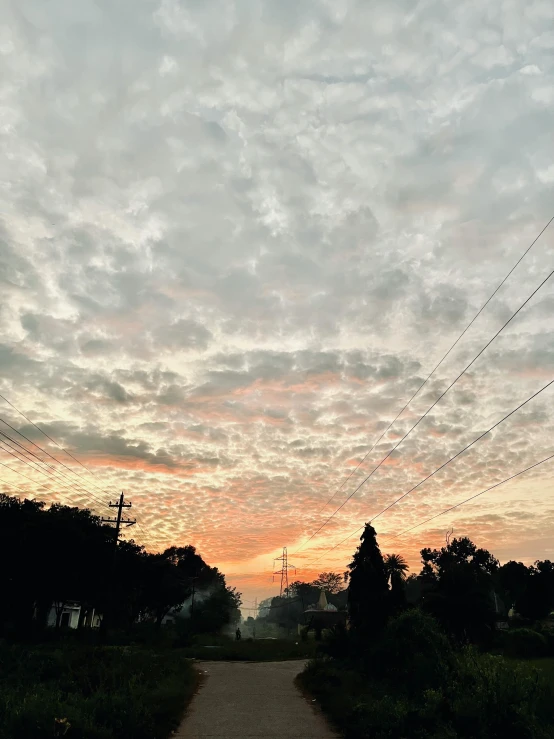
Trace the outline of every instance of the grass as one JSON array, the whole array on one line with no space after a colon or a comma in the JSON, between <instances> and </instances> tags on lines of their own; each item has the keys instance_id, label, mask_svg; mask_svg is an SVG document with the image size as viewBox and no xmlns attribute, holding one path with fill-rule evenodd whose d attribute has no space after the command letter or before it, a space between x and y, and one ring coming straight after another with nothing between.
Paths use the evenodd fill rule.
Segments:
<instances>
[{"instance_id":1,"label":"grass","mask_svg":"<svg viewBox=\"0 0 554 739\"><path fill-rule=\"evenodd\" d=\"M418 696L407 691L398 676L392 675L384 680L376 680L343 663L328 659L312 661L297 680L302 692L316 700L340 734L347 739L389 739L408 736L419 739L488 739L492 737L508 736L520 739L546 739L554 736L554 658L517 660L474 653L460 657L460 669L443 688L422 690Z\"/></svg>"},{"instance_id":2,"label":"grass","mask_svg":"<svg viewBox=\"0 0 554 739\"><path fill-rule=\"evenodd\" d=\"M0 739L48 739L65 735L69 739L166 739L179 722L187 701L195 690L198 678L191 664L181 650L160 650L132 647L103 647L64 644L27 647L0 645Z\"/></svg>"},{"instance_id":3,"label":"grass","mask_svg":"<svg viewBox=\"0 0 554 739\"><path fill-rule=\"evenodd\" d=\"M278 661L310 659L315 656L317 643L312 640L304 642L299 639L295 640L289 639L258 639L254 640L244 639L237 641L224 637L204 637L192 645L181 650L184 655L190 658L221 661Z\"/></svg>"},{"instance_id":4,"label":"grass","mask_svg":"<svg viewBox=\"0 0 554 739\"><path fill-rule=\"evenodd\" d=\"M547 681L552 687L554 690L554 657L543 657L545 658L525 659L509 659L510 662L513 662L525 667L537 669L543 679Z\"/></svg>"}]
</instances>

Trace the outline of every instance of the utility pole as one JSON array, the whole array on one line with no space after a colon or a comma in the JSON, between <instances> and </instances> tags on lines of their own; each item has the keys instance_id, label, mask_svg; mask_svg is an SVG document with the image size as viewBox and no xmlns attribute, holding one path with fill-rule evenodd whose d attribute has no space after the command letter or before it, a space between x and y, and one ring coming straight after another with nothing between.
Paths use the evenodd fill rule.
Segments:
<instances>
[{"instance_id":1,"label":"utility pole","mask_svg":"<svg viewBox=\"0 0 554 739\"><path fill-rule=\"evenodd\" d=\"M109 508L117 508L117 517L113 518L101 518L102 523L115 524L115 533L114 537L115 547L116 551L121 527L121 525L131 526L135 524L137 520L125 519L122 518L122 514L123 508L132 508L132 502L124 503L124 494L122 491L118 502L116 503L109 502Z\"/></svg>"},{"instance_id":2,"label":"utility pole","mask_svg":"<svg viewBox=\"0 0 554 739\"><path fill-rule=\"evenodd\" d=\"M101 523L115 524L114 539L114 547L110 581L109 592L109 604L108 611L113 612L114 596L114 587L115 581L117 553L120 531L122 525L127 526L131 526L136 523L136 519L122 518L122 513L124 508L132 508L131 502L125 503L124 498L124 493L122 492L117 503L109 502L109 508L117 508L117 516L112 518L101 518ZM106 619L106 614L103 615L101 625L105 634L107 626Z\"/></svg>"},{"instance_id":3,"label":"utility pole","mask_svg":"<svg viewBox=\"0 0 554 739\"><path fill-rule=\"evenodd\" d=\"M192 620L194 613L195 588L195 583L198 578L198 576L193 576L190 578L192 582L192 590L191 605L190 614Z\"/></svg>"},{"instance_id":4,"label":"utility pole","mask_svg":"<svg viewBox=\"0 0 554 739\"><path fill-rule=\"evenodd\" d=\"M258 615L258 609L257 596L254 601L255 605L254 610L255 614L253 626L253 639L257 638L256 637L256 622Z\"/></svg>"}]
</instances>

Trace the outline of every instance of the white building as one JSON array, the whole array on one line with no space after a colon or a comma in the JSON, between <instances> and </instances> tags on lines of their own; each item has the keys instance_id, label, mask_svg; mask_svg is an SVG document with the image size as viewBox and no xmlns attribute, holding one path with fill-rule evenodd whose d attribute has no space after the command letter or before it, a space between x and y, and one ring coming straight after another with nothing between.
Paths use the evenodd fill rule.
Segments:
<instances>
[{"instance_id":1,"label":"white building","mask_svg":"<svg viewBox=\"0 0 554 739\"><path fill-rule=\"evenodd\" d=\"M75 602L68 602L63 605L60 622L60 627L76 629L78 627L81 610L80 604ZM84 626L95 628L99 627L101 619L93 608L86 616ZM47 622L47 626L52 627L56 626L58 613L57 604L53 604L48 614Z\"/></svg>"}]
</instances>

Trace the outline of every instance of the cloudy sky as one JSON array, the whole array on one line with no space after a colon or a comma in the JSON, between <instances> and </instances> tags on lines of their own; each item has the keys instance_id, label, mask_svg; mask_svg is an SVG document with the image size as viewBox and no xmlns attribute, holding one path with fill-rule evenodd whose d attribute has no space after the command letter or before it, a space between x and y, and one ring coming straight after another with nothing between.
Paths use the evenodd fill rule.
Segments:
<instances>
[{"instance_id":1,"label":"cloudy sky","mask_svg":"<svg viewBox=\"0 0 554 739\"><path fill-rule=\"evenodd\" d=\"M3 0L0 33L1 74L0 393L91 469L88 474L1 400L0 416L84 476L62 486L2 451L1 490L99 507L124 489L142 526L132 533L150 548L191 543L251 599L273 593L272 561L286 545L302 579L325 569L342 570L357 540L329 550L554 377L554 279L549 281L373 477L315 537L302 546L431 404L554 267L554 225L542 236L426 387L357 471L353 470L554 213L554 25L549 1L369 2L350 0L81 0ZM389 543L393 535L554 452L554 385L376 522L383 551L400 551L417 567L418 548L442 543L448 526L505 559L554 558L553 462Z\"/></svg>"}]
</instances>

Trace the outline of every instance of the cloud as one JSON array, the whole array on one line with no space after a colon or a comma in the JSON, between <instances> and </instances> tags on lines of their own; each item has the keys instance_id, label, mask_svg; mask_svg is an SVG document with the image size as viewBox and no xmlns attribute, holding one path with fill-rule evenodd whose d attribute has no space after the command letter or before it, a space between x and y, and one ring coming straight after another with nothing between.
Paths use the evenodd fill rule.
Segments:
<instances>
[{"instance_id":1,"label":"cloud","mask_svg":"<svg viewBox=\"0 0 554 739\"><path fill-rule=\"evenodd\" d=\"M110 4L30 1L9 7L0 36L4 180L0 237L0 391L91 469L89 474L6 405L0 415L85 477L69 496L82 503L126 489L151 543L190 543L261 595L271 586L257 576L284 544L294 551L322 522L324 504L337 492L326 516L368 475L550 271L554 250L553 231L545 233L398 421L355 469L552 215L552 37L545 3L454 4L320 3L154 0ZM549 380L554 366L551 345L552 286L548 282L389 459L298 557L301 564L323 552L424 477ZM381 518L383 535L396 532L542 458L551 450L553 393L546 392ZM544 550L552 530L546 466L516 488L505 487L448 520L504 557L527 557ZM414 562L421 542L445 538L435 523L405 541ZM522 489L536 502L534 520L524 515ZM343 565L356 542L355 536L336 551ZM32 483L10 472L8 482ZM540 517L544 537L532 530Z\"/></svg>"}]
</instances>

